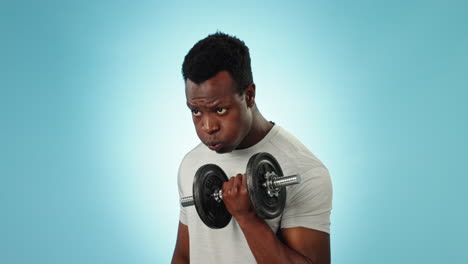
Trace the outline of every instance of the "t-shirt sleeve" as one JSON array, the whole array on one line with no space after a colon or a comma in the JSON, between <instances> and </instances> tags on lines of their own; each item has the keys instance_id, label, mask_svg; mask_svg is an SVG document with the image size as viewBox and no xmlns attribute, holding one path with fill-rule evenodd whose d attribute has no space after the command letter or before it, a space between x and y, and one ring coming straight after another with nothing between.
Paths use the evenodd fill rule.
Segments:
<instances>
[{"instance_id":1,"label":"t-shirt sleeve","mask_svg":"<svg viewBox=\"0 0 468 264\"><path fill-rule=\"evenodd\" d=\"M179 200L179 208L180 206L179 220L182 224L187 225L188 225L187 212L187 207L182 207L184 206L180 205L180 199L185 196L186 196L183 191L182 182L183 178L182 171L182 164L181 164L178 171L178 182Z\"/></svg>"},{"instance_id":2,"label":"t-shirt sleeve","mask_svg":"<svg viewBox=\"0 0 468 264\"><path fill-rule=\"evenodd\" d=\"M305 173L301 174L302 180L300 184L288 187L287 187L287 196L286 205L281 220L281 228L302 227L308 228L330 233L330 215L332 207L332 186L328 170L324 167L317 167L310 170Z\"/></svg>"}]
</instances>

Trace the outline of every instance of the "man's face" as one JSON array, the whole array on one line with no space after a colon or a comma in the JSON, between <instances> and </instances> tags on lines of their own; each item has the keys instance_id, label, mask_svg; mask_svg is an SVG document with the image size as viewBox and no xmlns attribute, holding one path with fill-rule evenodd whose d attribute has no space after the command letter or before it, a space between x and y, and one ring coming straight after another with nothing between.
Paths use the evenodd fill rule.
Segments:
<instances>
[{"instance_id":1,"label":"man's face","mask_svg":"<svg viewBox=\"0 0 468 264\"><path fill-rule=\"evenodd\" d=\"M218 74L198 85L189 79L186 82L186 93L187 105L191 111L193 120L197 134L201 141L212 150L221 153L231 152L239 146L250 130L252 118L252 108L247 106L247 102L244 98L245 94L239 95L235 88L235 83L230 74L226 71L221 71Z\"/></svg>"}]
</instances>

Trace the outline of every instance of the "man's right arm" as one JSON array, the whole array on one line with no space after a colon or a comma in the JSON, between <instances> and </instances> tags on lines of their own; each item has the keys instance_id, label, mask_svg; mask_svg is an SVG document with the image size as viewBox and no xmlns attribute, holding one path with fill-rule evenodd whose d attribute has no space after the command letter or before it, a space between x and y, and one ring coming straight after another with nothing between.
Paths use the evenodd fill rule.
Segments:
<instances>
[{"instance_id":1,"label":"man's right arm","mask_svg":"<svg viewBox=\"0 0 468 264\"><path fill-rule=\"evenodd\" d=\"M180 222L179 221L178 233L177 238L176 245L171 263L172 264L182 264L189 263L189 238L188 227Z\"/></svg>"}]
</instances>

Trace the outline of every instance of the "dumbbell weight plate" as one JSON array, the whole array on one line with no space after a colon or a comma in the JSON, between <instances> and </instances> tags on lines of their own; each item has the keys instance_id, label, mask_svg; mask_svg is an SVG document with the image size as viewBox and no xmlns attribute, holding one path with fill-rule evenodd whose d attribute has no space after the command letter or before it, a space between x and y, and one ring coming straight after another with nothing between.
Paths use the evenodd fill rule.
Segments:
<instances>
[{"instance_id":1,"label":"dumbbell weight plate","mask_svg":"<svg viewBox=\"0 0 468 264\"><path fill-rule=\"evenodd\" d=\"M282 170L278 162L271 154L265 152L261 152L252 156L249 160L247 167L246 177L248 190L251 202L258 216L264 219L272 219L279 216L284 210L286 199L286 192L285 187L281 187L277 198L276 196L271 197L267 194L267 189L261 185L266 181L265 176L267 172L273 172L278 176L283 176Z\"/></svg>"},{"instance_id":2,"label":"dumbbell weight plate","mask_svg":"<svg viewBox=\"0 0 468 264\"><path fill-rule=\"evenodd\" d=\"M207 164L198 169L195 175L193 185L193 196L196 209L203 222L210 228L223 228L230 222L232 215L227 210L223 202L218 202L211 196L215 191L216 189L221 190L224 182L228 181L228 178L222 169L216 165L212 164Z\"/></svg>"}]
</instances>

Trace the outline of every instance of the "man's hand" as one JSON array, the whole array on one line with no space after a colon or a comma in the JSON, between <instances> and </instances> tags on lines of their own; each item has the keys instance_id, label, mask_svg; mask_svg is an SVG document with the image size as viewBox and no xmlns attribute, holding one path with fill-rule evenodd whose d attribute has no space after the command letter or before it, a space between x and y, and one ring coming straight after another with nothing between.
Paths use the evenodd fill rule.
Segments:
<instances>
[{"instance_id":1,"label":"man's hand","mask_svg":"<svg viewBox=\"0 0 468 264\"><path fill-rule=\"evenodd\" d=\"M256 213L254 209L250 200L247 187L246 178L245 174L237 174L237 176L233 177L228 181L223 184L222 189L223 200L225 205L227 209L238 222L244 221L245 220L256 216Z\"/></svg>"},{"instance_id":2,"label":"man's hand","mask_svg":"<svg viewBox=\"0 0 468 264\"><path fill-rule=\"evenodd\" d=\"M264 220L259 218L256 214L249 197L246 181L246 176L242 174L237 174L237 176L232 178L222 186L223 196L223 200L227 209L237 221L244 234L257 263L330 263L330 249L329 234L319 231L301 227L281 229L281 231L284 242L281 242Z\"/></svg>"}]
</instances>

